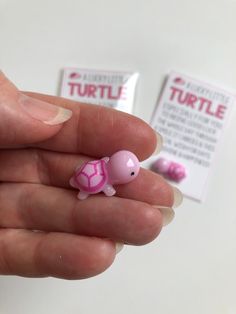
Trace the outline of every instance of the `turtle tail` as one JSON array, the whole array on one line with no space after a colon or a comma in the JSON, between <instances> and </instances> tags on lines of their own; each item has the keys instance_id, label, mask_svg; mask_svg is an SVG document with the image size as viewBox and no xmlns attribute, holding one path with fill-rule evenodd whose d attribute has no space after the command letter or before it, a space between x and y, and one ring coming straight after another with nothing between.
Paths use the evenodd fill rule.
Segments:
<instances>
[{"instance_id":1,"label":"turtle tail","mask_svg":"<svg viewBox=\"0 0 236 314\"><path fill-rule=\"evenodd\" d=\"M69 182L72 187L77 188L76 182L75 181L74 176L70 178Z\"/></svg>"}]
</instances>

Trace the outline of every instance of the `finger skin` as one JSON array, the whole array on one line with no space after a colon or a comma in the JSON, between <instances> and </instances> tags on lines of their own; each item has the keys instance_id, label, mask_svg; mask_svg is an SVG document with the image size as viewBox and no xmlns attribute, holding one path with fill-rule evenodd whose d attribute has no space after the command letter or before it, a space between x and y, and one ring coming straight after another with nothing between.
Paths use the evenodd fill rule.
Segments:
<instances>
[{"instance_id":1,"label":"finger skin","mask_svg":"<svg viewBox=\"0 0 236 314\"><path fill-rule=\"evenodd\" d=\"M54 136L55 134L59 132L63 125L57 125L51 126L47 125L40 121L31 118L22 108L19 103L20 91L6 78L4 74L0 70L0 148L9 147L16 147L42 141Z\"/></svg>"},{"instance_id":2,"label":"finger skin","mask_svg":"<svg viewBox=\"0 0 236 314\"><path fill-rule=\"evenodd\" d=\"M84 162L91 159L82 155L65 154L38 149L23 149L21 150L7 150L0 152L0 181L13 182L25 182L38 183L46 185L61 187L72 188L69 184L69 179L73 174L76 167L80 166ZM116 186L117 195L121 197L137 200L154 205L159 205L168 207L172 207L174 201L173 188L161 176L150 171L141 168L139 175L135 180L127 184Z\"/></svg>"},{"instance_id":3,"label":"finger skin","mask_svg":"<svg viewBox=\"0 0 236 314\"><path fill-rule=\"evenodd\" d=\"M172 207L174 203L174 192L173 188L163 177L148 170L141 168L139 176L133 181L124 185L120 185L116 187L117 193L120 197L125 197L131 199L137 200L153 205L157 206L158 205L168 207Z\"/></svg>"},{"instance_id":4,"label":"finger skin","mask_svg":"<svg viewBox=\"0 0 236 314\"><path fill-rule=\"evenodd\" d=\"M106 270L112 263L115 257L115 244L109 240L80 236L63 233L53 233L36 232L24 230L4 229L0 229L0 275L16 275L28 277L46 277L50 276L67 279L82 279L94 276Z\"/></svg>"},{"instance_id":5,"label":"finger skin","mask_svg":"<svg viewBox=\"0 0 236 314\"><path fill-rule=\"evenodd\" d=\"M63 127L57 135L53 138L40 143L36 145L38 147L58 151L74 153L81 153L90 156L99 157L110 156L116 151L124 149L129 150L136 154L140 160L144 160L152 154L156 147L157 141L156 133L147 123L136 117L117 110L101 106L84 104L65 99L58 97L32 93L26 93L32 97L52 103L59 106L64 107L73 111L73 117Z\"/></svg>"},{"instance_id":6,"label":"finger skin","mask_svg":"<svg viewBox=\"0 0 236 314\"><path fill-rule=\"evenodd\" d=\"M0 227L9 228L20 228L66 232L89 236L112 239L113 241L127 243L137 245L142 245L150 242L155 239L160 232L162 227L162 216L160 211L145 203L117 197L108 197L100 195L92 196L85 200L81 201L77 199L76 192L59 188L47 187L42 185L32 184L2 184L0 191Z\"/></svg>"}]
</instances>

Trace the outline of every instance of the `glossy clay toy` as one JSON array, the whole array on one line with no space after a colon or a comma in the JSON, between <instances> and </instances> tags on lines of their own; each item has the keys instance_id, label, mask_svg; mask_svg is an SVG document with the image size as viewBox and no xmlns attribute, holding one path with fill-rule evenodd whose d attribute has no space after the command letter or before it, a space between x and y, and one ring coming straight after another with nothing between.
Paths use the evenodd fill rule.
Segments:
<instances>
[{"instance_id":1,"label":"glossy clay toy","mask_svg":"<svg viewBox=\"0 0 236 314\"><path fill-rule=\"evenodd\" d=\"M177 182L179 182L186 178L187 174L186 173L185 167L180 164L172 161L170 161L164 158L159 158L158 160L154 162L152 166L152 170L162 175L168 179Z\"/></svg>"},{"instance_id":2,"label":"glossy clay toy","mask_svg":"<svg viewBox=\"0 0 236 314\"><path fill-rule=\"evenodd\" d=\"M105 157L99 160L90 161L85 163L80 167L76 169L74 174L70 180L70 185L75 188L79 189L78 197L81 201L85 199L91 194L96 194L100 192L104 192L106 196L113 196L116 192L113 185L118 184L124 184L129 182L136 178L139 172L140 167L139 162L136 156L132 153L126 150L122 150L114 154L110 157Z\"/></svg>"}]
</instances>

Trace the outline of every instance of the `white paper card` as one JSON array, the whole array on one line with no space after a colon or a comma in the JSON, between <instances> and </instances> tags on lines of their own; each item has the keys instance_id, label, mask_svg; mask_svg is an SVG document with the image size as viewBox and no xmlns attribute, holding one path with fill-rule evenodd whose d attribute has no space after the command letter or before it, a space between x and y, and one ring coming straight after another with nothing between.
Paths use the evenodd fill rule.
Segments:
<instances>
[{"instance_id":1,"label":"white paper card","mask_svg":"<svg viewBox=\"0 0 236 314\"><path fill-rule=\"evenodd\" d=\"M163 150L158 157L163 157L169 160L179 163L185 167L188 176L180 182L175 184L185 195L199 201L203 201L206 194L208 178L213 165L214 154L216 154L223 131L228 123L233 108L235 104L235 96L229 92L187 76L180 73L172 72L169 76L164 87L161 97L157 104L157 107L152 119L151 126L163 136L164 142ZM148 162L150 163L157 159L157 156L152 158Z\"/></svg>"},{"instance_id":2,"label":"white paper card","mask_svg":"<svg viewBox=\"0 0 236 314\"><path fill-rule=\"evenodd\" d=\"M129 113L132 113L135 94L135 90L138 78L138 73L118 72L87 69L69 68L65 68L63 74L63 78L60 92L60 96L66 98L81 102L87 103L104 105L116 109Z\"/></svg>"}]
</instances>

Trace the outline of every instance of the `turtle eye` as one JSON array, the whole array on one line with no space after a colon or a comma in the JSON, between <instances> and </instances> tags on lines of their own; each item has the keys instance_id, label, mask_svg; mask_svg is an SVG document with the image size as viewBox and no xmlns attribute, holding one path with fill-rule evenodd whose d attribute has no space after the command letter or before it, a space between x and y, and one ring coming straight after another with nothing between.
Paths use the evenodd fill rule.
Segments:
<instances>
[{"instance_id":1,"label":"turtle eye","mask_svg":"<svg viewBox=\"0 0 236 314\"><path fill-rule=\"evenodd\" d=\"M131 176L133 176L135 173L136 172L131 172Z\"/></svg>"}]
</instances>

